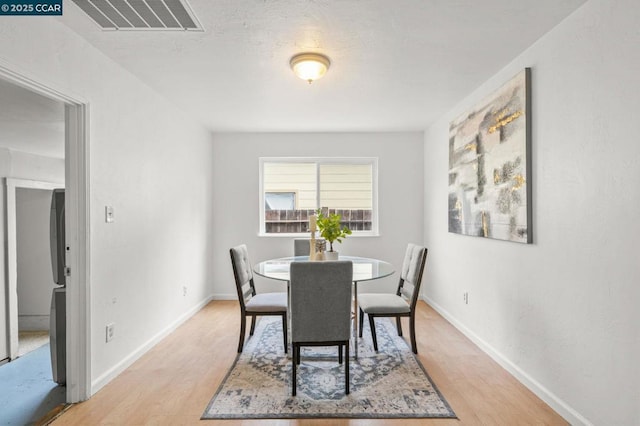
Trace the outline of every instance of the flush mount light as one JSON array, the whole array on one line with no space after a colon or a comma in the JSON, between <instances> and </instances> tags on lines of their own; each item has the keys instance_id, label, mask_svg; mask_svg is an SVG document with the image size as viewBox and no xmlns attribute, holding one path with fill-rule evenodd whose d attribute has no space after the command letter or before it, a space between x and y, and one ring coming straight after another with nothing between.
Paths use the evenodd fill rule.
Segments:
<instances>
[{"instance_id":1,"label":"flush mount light","mask_svg":"<svg viewBox=\"0 0 640 426\"><path fill-rule=\"evenodd\" d=\"M301 53L292 57L290 61L290 65L294 73L300 78L309 82L309 84L323 76L330 66L330 61L328 57L324 55L316 53Z\"/></svg>"}]
</instances>

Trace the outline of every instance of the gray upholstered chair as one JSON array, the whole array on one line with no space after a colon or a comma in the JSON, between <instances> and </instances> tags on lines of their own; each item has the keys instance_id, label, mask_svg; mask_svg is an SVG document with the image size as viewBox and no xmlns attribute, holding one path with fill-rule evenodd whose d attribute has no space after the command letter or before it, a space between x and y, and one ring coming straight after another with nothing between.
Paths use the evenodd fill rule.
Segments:
<instances>
[{"instance_id":1,"label":"gray upholstered chair","mask_svg":"<svg viewBox=\"0 0 640 426\"><path fill-rule=\"evenodd\" d=\"M332 346L337 345L339 350L339 362L342 363L342 351L345 347L345 392L349 395L349 346L351 318L351 304L353 268L352 261L325 261L323 262L292 262L290 269L290 304L292 347L292 395L296 396L296 365L300 363L300 348L306 346Z\"/></svg>"},{"instance_id":2,"label":"gray upholstered chair","mask_svg":"<svg viewBox=\"0 0 640 426\"><path fill-rule=\"evenodd\" d=\"M294 239L294 256L309 256L310 252L310 239ZM325 241L322 239L316 239L316 241Z\"/></svg>"},{"instance_id":3,"label":"gray upholstered chair","mask_svg":"<svg viewBox=\"0 0 640 426\"><path fill-rule=\"evenodd\" d=\"M359 316L359 336L362 338L364 313L368 314L374 348L377 352L378 350L374 319L376 317L395 317L399 336L402 336L401 317L409 317L410 327L410 332L412 351L417 355L417 347L415 335L415 311L421 285L422 277L428 251L425 247L409 244L405 254L400 278L396 293L368 293L358 294Z\"/></svg>"},{"instance_id":4,"label":"gray upholstered chair","mask_svg":"<svg viewBox=\"0 0 640 426\"><path fill-rule=\"evenodd\" d=\"M246 325L246 317L250 315L251 319L250 336L252 336L255 330L256 316L260 315L281 316L282 318L284 342L284 351L287 352L287 293L283 292L265 293L257 294L255 289L252 268L248 258L247 246L243 244L230 249L231 260L241 311L241 323L238 352L242 352L245 339Z\"/></svg>"}]
</instances>

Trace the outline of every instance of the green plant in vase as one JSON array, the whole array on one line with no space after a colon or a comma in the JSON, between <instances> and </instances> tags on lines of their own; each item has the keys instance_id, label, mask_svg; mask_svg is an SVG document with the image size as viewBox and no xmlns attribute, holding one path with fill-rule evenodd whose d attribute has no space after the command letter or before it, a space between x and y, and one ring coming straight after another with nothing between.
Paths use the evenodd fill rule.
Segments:
<instances>
[{"instance_id":1,"label":"green plant in vase","mask_svg":"<svg viewBox=\"0 0 640 426\"><path fill-rule=\"evenodd\" d=\"M328 215L324 215L320 208L317 211L317 225L320 236L329 242L329 253L335 253L333 247L333 242L336 241L340 244L347 235L351 235L352 231L346 226L340 226L341 215L334 213L329 213Z\"/></svg>"}]
</instances>

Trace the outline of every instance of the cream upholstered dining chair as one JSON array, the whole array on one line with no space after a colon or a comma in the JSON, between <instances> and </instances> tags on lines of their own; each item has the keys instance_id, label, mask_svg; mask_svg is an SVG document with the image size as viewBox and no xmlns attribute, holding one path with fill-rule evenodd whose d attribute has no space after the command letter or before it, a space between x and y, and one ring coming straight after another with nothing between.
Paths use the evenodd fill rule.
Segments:
<instances>
[{"instance_id":1,"label":"cream upholstered dining chair","mask_svg":"<svg viewBox=\"0 0 640 426\"><path fill-rule=\"evenodd\" d=\"M251 265L248 258L248 251L246 245L243 244L230 249L231 260L241 312L241 322L238 352L242 352L245 340L246 324L246 317L250 315L251 319L250 336L254 333L256 320L256 316L282 316L284 343L284 351L286 354L288 345L287 340L287 292L282 292L264 293L256 294Z\"/></svg>"},{"instance_id":2,"label":"cream upholstered dining chair","mask_svg":"<svg viewBox=\"0 0 640 426\"><path fill-rule=\"evenodd\" d=\"M359 336L362 338L364 314L368 314L374 349L378 351L374 317L395 317L399 336L402 336L401 317L409 317L411 345L413 353L417 354L417 347L415 335L415 312L428 250L425 247L409 244L406 250L398 286L395 294L387 293L368 293L358 294L359 316Z\"/></svg>"},{"instance_id":3,"label":"cream upholstered dining chair","mask_svg":"<svg viewBox=\"0 0 640 426\"><path fill-rule=\"evenodd\" d=\"M339 351L338 362L342 363L342 353L345 348L345 393L349 395L349 344L351 324L351 303L353 271L353 265L351 261L336 261L308 262L292 262L290 268L290 297L292 348L292 395L296 396L296 367L300 362L300 348L307 346L338 346Z\"/></svg>"}]
</instances>

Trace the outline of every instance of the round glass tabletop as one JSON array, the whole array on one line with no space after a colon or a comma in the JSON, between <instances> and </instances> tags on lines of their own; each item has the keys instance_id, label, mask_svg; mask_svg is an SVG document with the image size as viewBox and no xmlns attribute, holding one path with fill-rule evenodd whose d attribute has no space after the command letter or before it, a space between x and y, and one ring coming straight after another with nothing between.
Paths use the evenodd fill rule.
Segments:
<instances>
[{"instance_id":1,"label":"round glass tabletop","mask_svg":"<svg viewBox=\"0 0 640 426\"><path fill-rule=\"evenodd\" d=\"M353 262L353 282L359 282L378 279L391 275L395 272L391 264L382 260L353 256L340 256L339 260L348 260ZM295 257L289 257L267 260L259 263L254 266L254 272L258 275L276 280L289 281L290 277L289 273L290 263L297 261L308 261L308 256L297 256Z\"/></svg>"}]
</instances>

